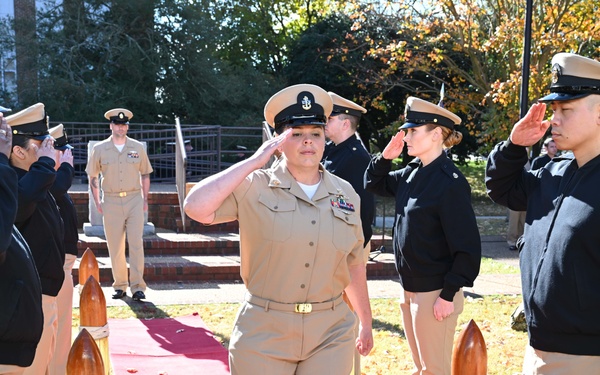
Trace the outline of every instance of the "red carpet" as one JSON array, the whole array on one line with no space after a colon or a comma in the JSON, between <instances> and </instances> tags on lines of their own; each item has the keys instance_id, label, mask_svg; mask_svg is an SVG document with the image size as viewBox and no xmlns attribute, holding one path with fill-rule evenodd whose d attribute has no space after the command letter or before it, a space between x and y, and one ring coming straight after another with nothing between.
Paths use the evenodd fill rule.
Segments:
<instances>
[{"instance_id":1,"label":"red carpet","mask_svg":"<svg viewBox=\"0 0 600 375\"><path fill-rule=\"evenodd\" d=\"M172 319L157 319L149 320L127 319L109 319L109 347L114 375L124 375L132 373L158 375L198 374L222 375L229 374L227 350L218 342L199 316L188 316Z\"/></svg>"}]
</instances>

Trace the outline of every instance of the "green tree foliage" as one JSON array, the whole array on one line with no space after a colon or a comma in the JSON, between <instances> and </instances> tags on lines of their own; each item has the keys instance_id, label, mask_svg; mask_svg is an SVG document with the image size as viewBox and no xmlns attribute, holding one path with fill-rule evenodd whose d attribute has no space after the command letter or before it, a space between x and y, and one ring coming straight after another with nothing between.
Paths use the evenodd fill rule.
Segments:
<instances>
[{"instance_id":1,"label":"green tree foliage","mask_svg":"<svg viewBox=\"0 0 600 375\"><path fill-rule=\"evenodd\" d=\"M155 39L153 28L153 0L141 0L134 2L119 0L108 2L96 0L91 1L71 0L62 5L52 2L46 3L45 11L38 16L38 33L40 37L40 72L39 100L45 103L47 112L55 119L66 121L103 121L103 112L114 107L131 108L139 122L152 122L157 114L155 102L155 76L157 69L157 59L154 47Z\"/></svg>"},{"instance_id":2,"label":"green tree foliage","mask_svg":"<svg viewBox=\"0 0 600 375\"><path fill-rule=\"evenodd\" d=\"M183 123L249 126L259 126L263 119L262 111L265 102L272 93L281 86L272 76L260 72L247 61L228 61L218 56L218 52L223 43L223 32L221 22L215 15L216 11L211 2L205 1L194 3L179 1L164 1L157 11L156 31L160 37L157 46L160 58L157 97L166 120L173 115L180 116Z\"/></svg>"},{"instance_id":3,"label":"green tree foliage","mask_svg":"<svg viewBox=\"0 0 600 375\"><path fill-rule=\"evenodd\" d=\"M413 68L410 61L397 60L393 57L375 50L373 46L381 46L393 40L399 43L411 44L418 34L407 27L398 32L398 13L387 7L376 7L371 4L359 4L356 9L351 7L345 10L349 15L336 13L306 31L293 46L290 55L290 61L285 71L292 84L302 81L319 84L328 90L333 91L362 105L368 110L367 114L362 116L359 132L362 139L372 146L372 152L382 150L401 124L401 119L407 97L412 95L437 103L440 99L440 90L442 83L452 82L453 77L440 68L434 74ZM475 139L465 130L464 142L452 149L453 153L463 159L474 147Z\"/></svg>"},{"instance_id":4,"label":"green tree foliage","mask_svg":"<svg viewBox=\"0 0 600 375\"><path fill-rule=\"evenodd\" d=\"M399 66L406 71L420 71L436 81L444 80L450 108L461 115L470 134L477 138L480 152L488 152L497 141L506 139L512 126L519 118L519 92L521 81L521 69L525 7L523 2L513 0L501 2L482 0L417 0L401 3L383 1L371 3L372 8L376 4L385 9L385 14L393 14L397 20L399 35L413 38L391 38L374 41L369 56L378 59L386 59L390 70L381 73L381 81L393 76ZM599 26L590 15L599 10L597 2L590 0L565 0L553 1L535 1L532 30L531 77L529 91L530 102L545 92L549 84L549 61L554 54L562 51L583 53L593 57L598 55ZM360 12L355 27L361 27L368 22L369 8Z\"/></svg>"},{"instance_id":5,"label":"green tree foliage","mask_svg":"<svg viewBox=\"0 0 600 375\"><path fill-rule=\"evenodd\" d=\"M476 151L485 153L498 141L506 138L514 122L518 121L525 4L523 0L408 0L404 1L316 0L48 0L37 17L38 52L27 49L27 59L37 67L38 90L31 95L45 103L54 120L73 121L99 121L104 110L116 106L132 108L139 122L172 122L174 116L180 116L183 123L254 125L261 123L264 103L272 94L286 85L303 82L314 83L355 101L369 110L361 123L360 134L375 150L383 148L400 123L406 99L410 94L436 103L440 98L440 87L445 86L445 106L463 118L464 141L452 151L461 157ZM600 55L600 26L593 16L600 8L595 0L536 0L534 4L529 103L545 93L549 84L550 59L557 52L575 52L596 58ZM0 30L0 52L15 49L15 25L3 20ZM32 103L19 103L2 92L3 104L19 109ZM21 5L32 0L14 0Z\"/></svg>"},{"instance_id":6,"label":"green tree foliage","mask_svg":"<svg viewBox=\"0 0 600 375\"><path fill-rule=\"evenodd\" d=\"M259 72L277 75L281 72L288 59L289 47L300 34L328 14L333 2L326 0L223 0L215 4L215 17L222 22L222 43L217 54L224 59L234 64L244 64L254 66Z\"/></svg>"}]
</instances>

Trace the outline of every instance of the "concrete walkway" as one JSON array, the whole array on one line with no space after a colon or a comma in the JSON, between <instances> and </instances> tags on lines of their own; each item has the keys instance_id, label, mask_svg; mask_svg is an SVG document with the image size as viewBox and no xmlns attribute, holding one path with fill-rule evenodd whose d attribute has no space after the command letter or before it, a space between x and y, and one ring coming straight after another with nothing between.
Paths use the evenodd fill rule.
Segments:
<instances>
[{"instance_id":1,"label":"concrete walkway","mask_svg":"<svg viewBox=\"0 0 600 375\"><path fill-rule=\"evenodd\" d=\"M245 291L244 285L240 282L203 282L187 283L180 282L171 284L163 283L149 286L146 292L147 300L156 305L218 303L238 303L243 300ZM473 297L488 295L505 294L512 295L521 293L520 280L520 274L487 274L478 276L473 287L463 289L467 294ZM508 250L504 237L498 236L485 236L482 240L482 256L513 266L518 267L518 253ZM368 280L369 293L371 298L399 298L400 288L397 278L390 280ZM128 298L121 300L111 300L113 291L111 287L102 287L106 298L107 306L125 306L132 303L137 303L131 300L131 292L127 290ZM74 307L79 306L79 295L77 286L74 295ZM393 254L385 253L377 257L393 258Z\"/></svg>"}]
</instances>

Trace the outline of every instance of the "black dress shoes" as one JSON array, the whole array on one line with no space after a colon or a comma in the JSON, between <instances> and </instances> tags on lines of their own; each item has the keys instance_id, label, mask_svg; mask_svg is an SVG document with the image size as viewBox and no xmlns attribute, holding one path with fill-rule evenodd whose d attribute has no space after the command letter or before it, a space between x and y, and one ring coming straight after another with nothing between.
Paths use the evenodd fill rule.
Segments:
<instances>
[{"instance_id":1,"label":"black dress shoes","mask_svg":"<svg viewBox=\"0 0 600 375\"><path fill-rule=\"evenodd\" d=\"M143 299L146 299L145 293L141 291L137 291L133 294L132 299L135 301L139 301Z\"/></svg>"},{"instance_id":2,"label":"black dress shoes","mask_svg":"<svg viewBox=\"0 0 600 375\"><path fill-rule=\"evenodd\" d=\"M125 297L126 297L126 292L124 290L116 289L114 294L112 295L112 299L121 299Z\"/></svg>"}]
</instances>

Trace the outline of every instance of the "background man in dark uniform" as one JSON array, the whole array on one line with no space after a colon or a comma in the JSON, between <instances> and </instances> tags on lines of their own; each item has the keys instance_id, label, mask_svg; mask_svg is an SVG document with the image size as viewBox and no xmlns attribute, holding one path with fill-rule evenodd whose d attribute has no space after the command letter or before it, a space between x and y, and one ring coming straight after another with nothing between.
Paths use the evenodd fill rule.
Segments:
<instances>
[{"instance_id":1,"label":"background man in dark uniform","mask_svg":"<svg viewBox=\"0 0 600 375\"><path fill-rule=\"evenodd\" d=\"M328 171L349 182L358 194L361 200L360 214L365 244L365 259L367 260L371 249L372 225L375 213L375 203L373 193L365 191L364 182L364 173L370 161L369 153L357 135L357 128L361 115L367 112L365 108L332 92L328 92L333 102L333 109L328 118L325 130L325 135L330 141L326 144L322 162L324 166Z\"/></svg>"},{"instance_id":2,"label":"background man in dark uniform","mask_svg":"<svg viewBox=\"0 0 600 375\"><path fill-rule=\"evenodd\" d=\"M552 138L548 138L543 142L544 153L538 157L534 158L531 164L531 169L534 170L539 169L543 167L555 157L557 153L557 148L555 143Z\"/></svg>"},{"instance_id":3,"label":"background man in dark uniform","mask_svg":"<svg viewBox=\"0 0 600 375\"><path fill-rule=\"evenodd\" d=\"M527 210L526 224L523 238L519 243L524 309L528 328L529 344L524 357L523 374L597 374L600 368L600 294L597 289L600 284L600 233L598 229L600 221L600 196L597 191L600 184L600 62L576 54L560 53L552 58L552 83L549 94L533 105L525 116L514 125L508 140L497 144L489 155L486 170L486 184L489 196L496 202L515 210ZM527 171L523 168L527 161L526 147L538 142L551 126L551 135L558 149L573 151L574 158L556 157L541 169ZM552 116L550 120L545 120L546 102L551 106Z\"/></svg>"},{"instance_id":4,"label":"background man in dark uniform","mask_svg":"<svg viewBox=\"0 0 600 375\"><path fill-rule=\"evenodd\" d=\"M38 345L33 364L25 370L25 374L37 375L46 373L55 349L57 322L57 312L56 297L62 286L64 279L64 232L63 223L55 200L49 190L56 179L53 140L48 133L48 122L43 103L38 103L22 111L7 117L7 122L12 128L12 152L9 161L19 178L18 210L15 224L29 245L33 255L42 286L42 305L44 316L44 326L42 336Z\"/></svg>"},{"instance_id":5,"label":"background man in dark uniform","mask_svg":"<svg viewBox=\"0 0 600 375\"><path fill-rule=\"evenodd\" d=\"M144 214L148 209L148 195L150 187L150 174L153 170L143 144L127 136L129 121L133 116L131 111L121 108L117 108L107 111L104 116L110 121L112 136L94 145L86 168L94 201L99 212L103 214L103 224L112 266L114 295L112 299L119 299L126 296L126 290L129 285L133 294L132 298L137 301L145 298L146 283L143 278L144 266L143 232L144 224ZM129 246L130 276L128 283L125 243L126 238ZM98 177L102 174L101 186ZM102 192L102 200L100 200L100 188Z\"/></svg>"},{"instance_id":6,"label":"background man in dark uniform","mask_svg":"<svg viewBox=\"0 0 600 375\"><path fill-rule=\"evenodd\" d=\"M0 111L0 197L0 264L0 374L18 375L23 373L26 367L30 366L34 359L36 348L42 334L43 325L42 294L40 281L31 252L26 242L13 224L17 214L18 190L18 178L16 173L9 165L9 158L12 146L12 132Z\"/></svg>"}]
</instances>

